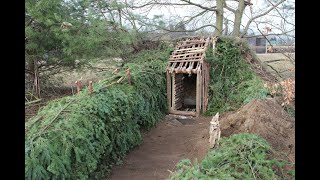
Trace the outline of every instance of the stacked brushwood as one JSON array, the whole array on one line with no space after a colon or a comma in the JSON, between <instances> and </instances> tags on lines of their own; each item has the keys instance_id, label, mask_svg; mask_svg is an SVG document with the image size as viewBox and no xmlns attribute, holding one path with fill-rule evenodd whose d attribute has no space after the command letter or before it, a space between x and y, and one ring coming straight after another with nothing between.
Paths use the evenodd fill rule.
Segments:
<instances>
[{"instance_id":1,"label":"stacked brushwood","mask_svg":"<svg viewBox=\"0 0 320 180\"><path fill-rule=\"evenodd\" d=\"M209 92L208 90L209 98L208 109L206 112L207 115L213 115L218 112L223 112L235 110L254 99L262 99L267 97L269 91L264 86L262 79L253 71L251 66L244 58L247 54L255 58L255 53L250 49L248 43L241 39L232 37L218 37L216 44L215 49L209 48L206 53L206 59L210 65L210 73Z\"/></svg>"},{"instance_id":2,"label":"stacked brushwood","mask_svg":"<svg viewBox=\"0 0 320 180\"><path fill-rule=\"evenodd\" d=\"M196 162L192 162L188 159L181 160L176 166L176 171L171 173L170 178L171 180L190 179L228 179L232 180L239 179L295 179L295 172L293 168L294 164L281 159L277 159L271 158L273 150L269 143L263 138L254 134L242 133L240 134L235 134L229 137L225 137L220 140L217 148L210 151L207 155L200 163Z\"/></svg>"},{"instance_id":3,"label":"stacked brushwood","mask_svg":"<svg viewBox=\"0 0 320 180\"><path fill-rule=\"evenodd\" d=\"M26 123L25 156L25 179L98 179L104 176L111 169L112 165L119 163L126 153L135 146L141 143L142 139L140 129L147 129L155 125L158 120L163 116L167 109L165 91L166 86L165 81L165 61L169 53L162 50L154 50L140 53L124 66L122 70L113 77L103 80L99 82L93 83L93 92L91 96L88 88L83 89L78 95L66 97L52 101L46 106L41 109L36 116ZM127 69L130 69L130 83L128 83L128 78ZM141 57L149 57L142 60Z\"/></svg>"}]
</instances>

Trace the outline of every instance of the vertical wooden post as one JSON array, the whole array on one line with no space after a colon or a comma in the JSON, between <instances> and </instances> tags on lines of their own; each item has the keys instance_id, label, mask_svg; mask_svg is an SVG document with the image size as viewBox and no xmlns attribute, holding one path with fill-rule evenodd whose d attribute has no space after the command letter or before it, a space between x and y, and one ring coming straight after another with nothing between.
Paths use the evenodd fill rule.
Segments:
<instances>
[{"instance_id":1,"label":"vertical wooden post","mask_svg":"<svg viewBox=\"0 0 320 180\"><path fill-rule=\"evenodd\" d=\"M89 88L90 96L92 96L93 92L92 81L89 81Z\"/></svg>"},{"instance_id":2,"label":"vertical wooden post","mask_svg":"<svg viewBox=\"0 0 320 180\"><path fill-rule=\"evenodd\" d=\"M201 72L199 71L197 71L197 80L196 85L197 83L196 88L196 116L198 117L200 115L201 105L201 80L202 79L201 76Z\"/></svg>"},{"instance_id":3,"label":"vertical wooden post","mask_svg":"<svg viewBox=\"0 0 320 180\"><path fill-rule=\"evenodd\" d=\"M75 83L77 87L77 94L79 95L81 88L81 84L82 86L81 80L77 81Z\"/></svg>"},{"instance_id":4,"label":"vertical wooden post","mask_svg":"<svg viewBox=\"0 0 320 180\"><path fill-rule=\"evenodd\" d=\"M172 87L171 76L168 70L167 70L166 74L167 84L167 96L168 110L170 111L172 109L171 104L171 97L172 99L171 93Z\"/></svg>"},{"instance_id":5,"label":"vertical wooden post","mask_svg":"<svg viewBox=\"0 0 320 180\"><path fill-rule=\"evenodd\" d=\"M127 71L126 76L127 74L128 84L131 85L131 78L130 69L128 67Z\"/></svg>"},{"instance_id":6,"label":"vertical wooden post","mask_svg":"<svg viewBox=\"0 0 320 180\"><path fill-rule=\"evenodd\" d=\"M208 101L208 92L209 76L209 64L210 63L206 62L202 65L205 65L202 67L206 70L204 71L203 72L204 82L203 87L204 91L203 98L203 112L207 111Z\"/></svg>"},{"instance_id":7,"label":"vertical wooden post","mask_svg":"<svg viewBox=\"0 0 320 180\"><path fill-rule=\"evenodd\" d=\"M176 98L175 100L176 94L176 85L175 81L176 81L175 77L175 73L172 73L172 96L171 94L172 100L172 109L175 110L176 110L176 103L175 105Z\"/></svg>"},{"instance_id":8,"label":"vertical wooden post","mask_svg":"<svg viewBox=\"0 0 320 180\"><path fill-rule=\"evenodd\" d=\"M206 68L205 69L206 64L204 61L202 64L202 74L203 74L201 79L202 83L201 92L202 92L201 101L201 105L202 109L201 107L201 112L205 112L204 111L205 100L204 102L205 94L205 82L206 84L205 80Z\"/></svg>"},{"instance_id":9,"label":"vertical wooden post","mask_svg":"<svg viewBox=\"0 0 320 180\"><path fill-rule=\"evenodd\" d=\"M201 70L199 74L200 76L200 82L199 89L200 87L199 97L200 95L199 102L200 105L199 116L201 112L203 107L202 104L203 98L203 94L202 89L203 91L203 83L202 79L204 78L202 78L203 74Z\"/></svg>"}]
</instances>

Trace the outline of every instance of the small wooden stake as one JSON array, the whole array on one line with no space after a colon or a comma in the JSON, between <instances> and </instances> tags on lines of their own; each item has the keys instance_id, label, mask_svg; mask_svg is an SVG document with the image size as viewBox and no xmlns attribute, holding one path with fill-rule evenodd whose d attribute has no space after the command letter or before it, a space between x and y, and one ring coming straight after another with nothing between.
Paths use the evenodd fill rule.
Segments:
<instances>
[{"instance_id":1,"label":"small wooden stake","mask_svg":"<svg viewBox=\"0 0 320 180\"><path fill-rule=\"evenodd\" d=\"M89 86L90 96L92 96L93 92L92 81L89 81Z\"/></svg>"},{"instance_id":2,"label":"small wooden stake","mask_svg":"<svg viewBox=\"0 0 320 180\"><path fill-rule=\"evenodd\" d=\"M130 69L127 69L127 74L126 72L127 76L129 85L131 85L131 78Z\"/></svg>"},{"instance_id":3,"label":"small wooden stake","mask_svg":"<svg viewBox=\"0 0 320 180\"><path fill-rule=\"evenodd\" d=\"M209 137L210 135L209 142L210 148L214 148L217 142L219 141L221 133L219 119L219 112L214 116L213 116L212 120L210 122Z\"/></svg>"},{"instance_id":4,"label":"small wooden stake","mask_svg":"<svg viewBox=\"0 0 320 180\"><path fill-rule=\"evenodd\" d=\"M75 83L77 87L77 94L79 94L81 89L81 84L82 86L81 80L77 81Z\"/></svg>"}]
</instances>

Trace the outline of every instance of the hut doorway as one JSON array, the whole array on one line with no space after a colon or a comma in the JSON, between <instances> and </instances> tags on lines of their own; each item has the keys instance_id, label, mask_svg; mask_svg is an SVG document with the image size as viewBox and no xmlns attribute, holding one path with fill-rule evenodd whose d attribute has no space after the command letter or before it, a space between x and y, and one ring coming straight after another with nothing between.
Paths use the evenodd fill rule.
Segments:
<instances>
[{"instance_id":1,"label":"hut doorway","mask_svg":"<svg viewBox=\"0 0 320 180\"><path fill-rule=\"evenodd\" d=\"M176 104L176 109L182 111L196 111L196 83L197 75L195 74L177 74L176 79L176 81L179 79L180 79L180 82L176 82L180 89L180 92L177 88L176 92L177 90L179 94L177 94L179 99L179 104ZM180 75L180 78L177 78L179 77Z\"/></svg>"}]
</instances>

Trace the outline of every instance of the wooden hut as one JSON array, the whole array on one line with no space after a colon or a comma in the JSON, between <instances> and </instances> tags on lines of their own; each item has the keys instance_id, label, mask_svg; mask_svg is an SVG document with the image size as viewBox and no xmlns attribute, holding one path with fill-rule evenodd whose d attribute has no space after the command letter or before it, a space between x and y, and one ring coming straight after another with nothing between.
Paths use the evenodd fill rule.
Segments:
<instances>
[{"instance_id":1,"label":"wooden hut","mask_svg":"<svg viewBox=\"0 0 320 180\"><path fill-rule=\"evenodd\" d=\"M199 37L187 37L181 39L178 41L174 50L170 56L166 71L167 85L167 98L169 110L169 113L174 114L182 115L199 116L201 112L205 112L207 110L208 102L208 94L209 72L209 64L206 60L206 51L208 47L211 38Z\"/></svg>"}]
</instances>

